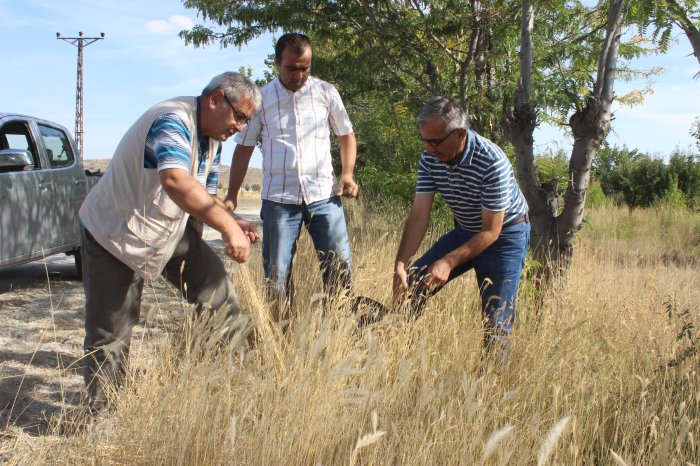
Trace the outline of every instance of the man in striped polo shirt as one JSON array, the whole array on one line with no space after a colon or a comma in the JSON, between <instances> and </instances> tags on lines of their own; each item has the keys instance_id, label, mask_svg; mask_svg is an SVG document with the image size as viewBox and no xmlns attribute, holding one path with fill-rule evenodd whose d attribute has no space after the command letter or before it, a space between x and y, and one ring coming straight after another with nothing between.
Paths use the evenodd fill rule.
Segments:
<instances>
[{"instance_id":1,"label":"man in striped polo shirt","mask_svg":"<svg viewBox=\"0 0 700 466\"><path fill-rule=\"evenodd\" d=\"M475 270L482 306L482 318L484 322L484 345L486 349L508 350L507 342L515 316L517 289L529 242L530 232L527 204L516 183L511 164L502 150L493 143L469 129L467 114L456 102L444 97L435 97L425 104L418 116L420 136L426 146L419 159L417 184L413 207L406 221L395 263L394 278L394 295L397 300L410 294L410 312L415 318L423 311L428 297L436 293L448 282L471 269ZM428 228L431 209L436 191L441 194L454 216L455 228L441 238L407 270L410 259L418 249Z\"/></svg>"},{"instance_id":2,"label":"man in striped polo shirt","mask_svg":"<svg viewBox=\"0 0 700 466\"><path fill-rule=\"evenodd\" d=\"M356 141L352 126L340 96L333 85L311 76L312 48L308 36L296 33L281 35L275 46L275 62L279 76L261 89L262 104L246 128L237 134L226 204L235 211L238 194L255 145L261 140L263 176L261 217L263 221L263 260L267 297L272 301L276 321L284 318L289 306L292 265L302 225L306 225L320 261L325 291L332 295L342 289L349 289L351 281L351 255L341 197L356 197L358 189L353 176L356 157ZM338 137L342 167L340 179L336 180L332 165L330 135L331 131Z\"/></svg>"}]
</instances>

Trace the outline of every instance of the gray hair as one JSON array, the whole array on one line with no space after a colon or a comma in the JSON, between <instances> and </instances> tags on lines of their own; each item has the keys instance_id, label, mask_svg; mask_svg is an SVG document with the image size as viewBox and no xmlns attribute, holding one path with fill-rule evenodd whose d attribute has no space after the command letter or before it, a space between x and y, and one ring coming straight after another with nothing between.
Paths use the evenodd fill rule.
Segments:
<instances>
[{"instance_id":1,"label":"gray hair","mask_svg":"<svg viewBox=\"0 0 700 466\"><path fill-rule=\"evenodd\" d=\"M249 78L238 72L226 72L219 75L215 76L203 90L201 95L209 95L218 89L222 90L228 99L235 102L242 98L247 99L254 103L256 109L260 106L261 100L261 94L258 88Z\"/></svg>"},{"instance_id":2,"label":"gray hair","mask_svg":"<svg viewBox=\"0 0 700 466\"><path fill-rule=\"evenodd\" d=\"M467 111L460 106L454 101L446 97L439 96L432 98L423 106L418 115L417 120L418 127L421 127L429 121L437 118L445 123L445 131L450 132L460 128L469 129L469 125Z\"/></svg>"}]
</instances>

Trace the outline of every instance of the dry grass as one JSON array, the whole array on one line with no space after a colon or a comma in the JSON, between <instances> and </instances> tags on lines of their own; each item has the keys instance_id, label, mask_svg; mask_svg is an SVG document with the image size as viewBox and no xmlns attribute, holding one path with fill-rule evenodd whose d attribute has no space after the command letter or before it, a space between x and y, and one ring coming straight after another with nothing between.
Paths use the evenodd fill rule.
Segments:
<instances>
[{"instance_id":1,"label":"dry grass","mask_svg":"<svg viewBox=\"0 0 700 466\"><path fill-rule=\"evenodd\" d=\"M295 268L297 287L295 315L286 334L270 322L268 309L260 302L262 278L259 253L248 266L231 268L247 317L239 321L240 333L223 349L205 335L218 322L188 322L184 331L150 343L152 349L136 353L129 384L117 394L113 411L101 415L78 433L32 440L18 434L9 463L76 464L538 464L697 464L699 456L700 388L697 354L672 368L665 368L690 344L688 338L677 339L682 321L678 316L668 317L665 304L669 299L676 310L690 309L686 321L700 323L700 275L687 261L669 261L663 254L687 240L687 229L698 232L698 214L626 238L610 236L610 223L624 224L627 212L609 209L591 212L591 228L582 232L568 288L563 295L546 297L541 309L523 298L513 338L513 354L507 369L497 369L482 361L478 301L472 276L452 284L430 302L425 315L412 325L395 315L361 333L343 301L326 310L314 295L321 281L308 239L303 241ZM400 228L390 220L374 218L361 204L349 207L357 293L388 301L393 258ZM662 224L661 213L644 213L643 223ZM254 324L256 337L251 346L244 333ZM630 260L643 254L648 260Z\"/></svg>"}]
</instances>

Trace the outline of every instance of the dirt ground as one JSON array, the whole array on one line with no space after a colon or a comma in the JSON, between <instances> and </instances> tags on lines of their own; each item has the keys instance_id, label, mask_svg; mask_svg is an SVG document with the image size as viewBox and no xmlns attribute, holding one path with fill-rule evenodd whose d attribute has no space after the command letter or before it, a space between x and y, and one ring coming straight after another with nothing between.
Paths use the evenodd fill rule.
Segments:
<instances>
[{"instance_id":1,"label":"dirt ground","mask_svg":"<svg viewBox=\"0 0 700 466\"><path fill-rule=\"evenodd\" d=\"M78 278L72 257L58 255L0 272L0 463L2 463L2 442L10 436L10 431L19 429L31 435L42 435L50 432L52 420L64 410L80 404L82 384L82 353L84 302L82 283ZM180 324L182 316L178 292L161 278L144 289L141 313L141 324L135 329L134 338L153 337ZM259 198L242 200L238 209L245 218L259 223ZM205 228L205 239L217 252L222 250L221 239L217 232Z\"/></svg>"}]
</instances>

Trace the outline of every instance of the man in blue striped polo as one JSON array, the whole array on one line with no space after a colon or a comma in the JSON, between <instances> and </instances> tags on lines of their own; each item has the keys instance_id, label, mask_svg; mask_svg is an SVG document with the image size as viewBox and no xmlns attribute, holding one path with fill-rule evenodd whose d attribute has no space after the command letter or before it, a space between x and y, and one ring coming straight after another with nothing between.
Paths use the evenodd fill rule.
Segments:
<instances>
[{"instance_id":1,"label":"man in blue striped polo","mask_svg":"<svg viewBox=\"0 0 700 466\"><path fill-rule=\"evenodd\" d=\"M467 114L456 102L444 97L435 97L426 103L418 115L418 126L421 138L426 146L419 159L417 184L413 207L406 221L395 263L393 287L395 299L399 300L410 294L410 314L416 318L424 309L427 298L439 291L445 284L471 269L475 270L482 303L482 318L484 322L484 345L486 349L508 350L507 339L515 317L517 289L529 242L530 232L527 204L515 180L512 166L503 151L492 142L469 129ZM453 213L455 228L441 238L407 270L409 262L420 246L428 227L435 192L440 193Z\"/></svg>"}]
</instances>

